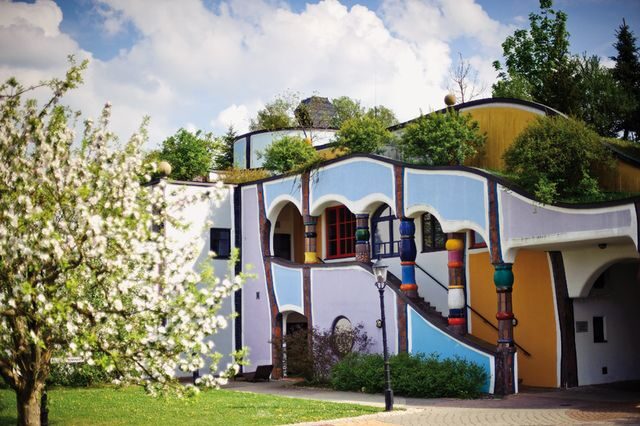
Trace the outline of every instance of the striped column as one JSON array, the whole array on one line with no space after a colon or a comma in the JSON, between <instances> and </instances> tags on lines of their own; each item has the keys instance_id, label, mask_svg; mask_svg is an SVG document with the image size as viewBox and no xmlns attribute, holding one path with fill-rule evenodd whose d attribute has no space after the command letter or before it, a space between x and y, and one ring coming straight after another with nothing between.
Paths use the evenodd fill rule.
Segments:
<instances>
[{"instance_id":1,"label":"striped column","mask_svg":"<svg viewBox=\"0 0 640 426\"><path fill-rule=\"evenodd\" d=\"M464 268L464 264L463 260L464 254L464 234L458 233L450 233L445 246L448 252L449 287L448 288L448 301L449 313L448 322L449 328L461 335L465 335L467 331L465 309Z\"/></svg>"},{"instance_id":2,"label":"striped column","mask_svg":"<svg viewBox=\"0 0 640 426\"><path fill-rule=\"evenodd\" d=\"M304 246L305 244L304 263L307 264L319 263L317 256L316 243L317 234L316 231L317 216L305 215L304 217L305 239Z\"/></svg>"},{"instance_id":3,"label":"striped column","mask_svg":"<svg viewBox=\"0 0 640 426\"><path fill-rule=\"evenodd\" d=\"M356 230L355 234L356 238L356 245L355 249L356 257L356 261L368 263L370 262L370 245L369 216L368 214L356 214Z\"/></svg>"},{"instance_id":4,"label":"striped column","mask_svg":"<svg viewBox=\"0 0 640 426\"><path fill-rule=\"evenodd\" d=\"M418 297L418 288L415 277L415 261L417 252L414 235L415 235L415 226L414 219L410 218L402 218L400 224L400 232L401 236L400 245L400 255L402 271L402 280L401 289L407 296L414 297Z\"/></svg>"},{"instance_id":5,"label":"striped column","mask_svg":"<svg viewBox=\"0 0 640 426\"><path fill-rule=\"evenodd\" d=\"M514 281L514 277L511 263L498 263L494 265L494 283L496 287L498 302L498 311L496 315L498 322L498 332L496 380L496 393L505 395L515 393L515 380L514 355L516 350L513 339L513 321L514 315L512 311L512 289Z\"/></svg>"}]
</instances>

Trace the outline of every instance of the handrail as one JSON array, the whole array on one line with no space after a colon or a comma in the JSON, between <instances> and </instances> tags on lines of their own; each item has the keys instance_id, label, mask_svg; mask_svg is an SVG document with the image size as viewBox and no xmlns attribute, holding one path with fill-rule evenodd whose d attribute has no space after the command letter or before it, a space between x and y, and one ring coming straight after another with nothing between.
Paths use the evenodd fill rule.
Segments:
<instances>
[{"instance_id":1,"label":"handrail","mask_svg":"<svg viewBox=\"0 0 640 426\"><path fill-rule=\"evenodd\" d=\"M498 331L498 327L496 326L485 317L469 305L465 303L466 308L470 310L478 316L487 324L497 331ZM430 278L437 284L448 292L448 288L441 283L441 282L419 265L417 263L414 265ZM531 355L526 349L521 346L514 340L514 343L525 355L530 357Z\"/></svg>"}]
</instances>

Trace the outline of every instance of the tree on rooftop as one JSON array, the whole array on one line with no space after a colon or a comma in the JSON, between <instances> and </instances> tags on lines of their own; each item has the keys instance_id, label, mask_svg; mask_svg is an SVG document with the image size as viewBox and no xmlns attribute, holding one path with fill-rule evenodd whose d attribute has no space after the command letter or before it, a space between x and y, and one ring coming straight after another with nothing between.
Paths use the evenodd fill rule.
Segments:
<instances>
[{"instance_id":1,"label":"tree on rooftop","mask_svg":"<svg viewBox=\"0 0 640 426\"><path fill-rule=\"evenodd\" d=\"M298 103L298 96L291 93L286 93L277 97L272 101L266 104L265 107L259 110L256 117L250 121L250 131L263 130L274 130L291 127L295 127L297 124L294 114L294 110Z\"/></svg>"},{"instance_id":2,"label":"tree on rooftop","mask_svg":"<svg viewBox=\"0 0 640 426\"><path fill-rule=\"evenodd\" d=\"M574 78L576 64L569 52L569 34L566 29L567 15L563 12L552 9L553 0L540 0L540 14L532 13L529 16L530 29L518 29L512 35L508 36L502 45L505 61L504 66L498 61L494 61L494 67L498 73L498 80L493 87L493 97L506 96L506 94L536 101L566 113L574 112L577 105L577 90Z\"/></svg>"},{"instance_id":3,"label":"tree on rooftop","mask_svg":"<svg viewBox=\"0 0 640 426\"><path fill-rule=\"evenodd\" d=\"M380 120L376 117L366 113L365 115L348 119L341 126L336 135L335 146L340 149L343 149L347 154L354 153L380 153L384 147L393 143L394 137L392 133L387 130L387 126Z\"/></svg>"},{"instance_id":4,"label":"tree on rooftop","mask_svg":"<svg viewBox=\"0 0 640 426\"><path fill-rule=\"evenodd\" d=\"M317 162L320 158L318 153L314 147L303 138L296 136L283 136L272 143L265 151L263 155L264 157L263 167L268 170L278 173L285 173Z\"/></svg>"},{"instance_id":5,"label":"tree on rooftop","mask_svg":"<svg viewBox=\"0 0 640 426\"><path fill-rule=\"evenodd\" d=\"M616 63L613 69L613 75L622 87L624 92L630 96L633 106L622 118L622 122L620 128L623 132L624 139L628 139L632 136L637 140L639 139L640 123L640 60L635 36L624 19L623 22L616 32L617 42L613 45L616 49L617 55L611 58Z\"/></svg>"},{"instance_id":6,"label":"tree on rooftop","mask_svg":"<svg viewBox=\"0 0 640 426\"><path fill-rule=\"evenodd\" d=\"M221 154L224 148L222 142L218 140L210 133L205 133L200 130L195 132L191 132L181 128L173 135L164 140L159 154L159 158L170 163L172 167L171 177L178 180L192 180L199 177L207 178L209 173L215 164L214 159Z\"/></svg>"},{"instance_id":7,"label":"tree on rooftop","mask_svg":"<svg viewBox=\"0 0 640 426\"><path fill-rule=\"evenodd\" d=\"M171 390L183 394L185 390L174 377L176 371L194 372L211 361L214 370L201 376L198 383L204 386L217 386L222 380L214 376L218 356L208 338L227 321L217 313L224 298L241 284L241 277L230 277L219 283L208 263L199 274L188 267L199 254L195 247L179 247L160 232L154 232L151 225L181 226L173 217L197 197L166 193L163 182L155 186L141 186L141 180L148 180L150 170L143 161L141 149L146 139L144 126L128 142L118 145L114 134L107 130L111 107L106 105L98 121L87 120L80 145L74 143L75 135L71 125L74 115L58 103L63 95L80 84L86 63L79 65L72 64L64 79L54 79L46 83L54 94L44 107L23 98L28 91L13 78L0 85L0 348L0 375L16 394L19 425L37 425L40 421L40 397L54 358L64 360L69 356L78 356L90 365L97 364L116 375L119 381L145 385L150 393ZM219 186L211 186L208 197L219 197L222 193Z\"/></svg>"},{"instance_id":8,"label":"tree on rooftop","mask_svg":"<svg viewBox=\"0 0 640 426\"><path fill-rule=\"evenodd\" d=\"M404 160L411 163L431 166L450 165L462 165L465 161L478 153L485 143L486 136L480 133L478 123L471 118L470 114L460 114L451 107L443 112L435 112L420 117L406 126L403 130L400 148Z\"/></svg>"}]
</instances>

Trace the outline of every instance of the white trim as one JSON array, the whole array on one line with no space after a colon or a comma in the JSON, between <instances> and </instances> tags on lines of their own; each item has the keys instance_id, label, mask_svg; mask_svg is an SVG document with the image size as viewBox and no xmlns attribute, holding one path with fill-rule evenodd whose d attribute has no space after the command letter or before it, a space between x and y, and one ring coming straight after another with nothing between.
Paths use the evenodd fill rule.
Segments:
<instances>
[{"instance_id":1,"label":"white trim","mask_svg":"<svg viewBox=\"0 0 640 426\"><path fill-rule=\"evenodd\" d=\"M302 216L302 212L301 201L297 200L292 196L288 194L280 194L274 199L266 209L266 216L270 221L274 221L279 215L279 214L286 204L286 202L290 202L296 206L296 207Z\"/></svg>"},{"instance_id":2,"label":"white trim","mask_svg":"<svg viewBox=\"0 0 640 426\"><path fill-rule=\"evenodd\" d=\"M354 214L367 214L372 213L372 206L381 203L387 204L391 209L395 211L393 204L393 200L383 193L378 192L374 192L356 200L348 200L345 196L337 194L332 194L324 195L313 202L313 203L310 207L310 215L317 216L324 212L327 207L330 207L330 203L336 203L336 202L345 206Z\"/></svg>"},{"instance_id":3,"label":"white trim","mask_svg":"<svg viewBox=\"0 0 640 426\"><path fill-rule=\"evenodd\" d=\"M470 307L472 306L471 291L471 276L469 266L469 256L470 252L469 245L469 236L468 234L466 239L465 237L465 252L464 256L465 262L465 275L466 281L465 286L466 298L466 302L469 307L466 308L467 328L467 333L472 334L473 327L472 326L472 320L473 316Z\"/></svg>"},{"instance_id":4,"label":"white trim","mask_svg":"<svg viewBox=\"0 0 640 426\"><path fill-rule=\"evenodd\" d=\"M515 394L519 393L519 389L518 370L518 354L517 350L514 354L514 392Z\"/></svg>"},{"instance_id":5,"label":"white trim","mask_svg":"<svg viewBox=\"0 0 640 426\"><path fill-rule=\"evenodd\" d=\"M393 296L393 306L394 318L393 322L395 325L395 338L394 340L395 354L399 354L399 330L398 313L397 304L398 306L397 299L398 295L393 291L390 292Z\"/></svg>"},{"instance_id":6,"label":"white trim","mask_svg":"<svg viewBox=\"0 0 640 426\"><path fill-rule=\"evenodd\" d=\"M551 260L550 253L547 252L547 259L549 267L549 271L551 283L553 299L554 313L555 317L556 333L556 387L562 387L561 378L561 372L562 350L562 342L560 326L557 300L556 293L556 287L555 276Z\"/></svg>"},{"instance_id":7,"label":"white trim","mask_svg":"<svg viewBox=\"0 0 640 426\"><path fill-rule=\"evenodd\" d=\"M285 304L287 305L279 306L279 312L283 314L289 312L295 312L300 314L304 316L304 310L297 306L289 304Z\"/></svg>"}]
</instances>

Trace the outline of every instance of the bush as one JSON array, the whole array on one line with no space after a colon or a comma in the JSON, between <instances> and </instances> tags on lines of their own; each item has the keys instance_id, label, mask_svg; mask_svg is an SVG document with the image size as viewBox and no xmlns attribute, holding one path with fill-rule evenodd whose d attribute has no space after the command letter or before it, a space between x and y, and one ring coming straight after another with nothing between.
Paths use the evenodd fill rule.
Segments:
<instances>
[{"instance_id":1,"label":"bush","mask_svg":"<svg viewBox=\"0 0 640 426\"><path fill-rule=\"evenodd\" d=\"M372 114L368 114L345 120L336 134L336 147L344 149L347 154L356 153L380 153L384 147L393 143L394 137L392 133L388 131L384 123Z\"/></svg>"},{"instance_id":2,"label":"bush","mask_svg":"<svg viewBox=\"0 0 640 426\"><path fill-rule=\"evenodd\" d=\"M460 358L451 358L440 360L438 356L434 355L427 356L423 354L400 354L390 357L390 364L392 387L395 394L411 397L446 397L469 398L478 396L487 378L486 372L479 365ZM384 392L384 366L383 357L377 354L373 355L352 354L336 364L332 370L331 381L333 387L338 390L353 391L363 391L373 393Z\"/></svg>"},{"instance_id":3,"label":"bush","mask_svg":"<svg viewBox=\"0 0 640 426\"><path fill-rule=\"evenodd\" d=\"M311 165L319 161L319 155L313 146L305 140L297 136L285 136L274 141L265 151L263 155L264 158L263 167L268 170L278 173L285 173L297 169Z\"/></svg>"},{"instance_id":4,"label":"bush","mask_svg":"<svg viewBox=\"0 0 640 426\"><path fill-rule=\"evenodd\" d=\"M309 330L299 330L285 336L287 359L287 371L289 376L302 376L307 382L324 384L330 381L332 367L351 353L365 352L370 348L372 341L364 330L364 325L360 324L348 330L322 330L314 327L309 336ZM282 350L282 340L274 340L273 343L278 351ZM312 343L312 349L310 352L309 343L310 339ZM278 358L282 358L281 352Z\"/></svg>"},{"instance_id":5,"label":"bush","mask_svg":"<svg viewBox=\"0 0 640 426\"><path fill-rule=\"evenodd\" d=\"M559 199L584 199L597 200L601 198L602 194L595 176L596 167L600 164L611 165L611 156L602 143L599 135L577 120L558 117L540 117L526 128L516 139L512 146L505 151L504 158L507 172L516 174L519 184L532 193L541 201L549 203Z\"/></svg>"},{"instance_id":6,"label":"bush","mask_svg":"<svg viewBox=\"0 0 640 426\"><path fill-rule=\"evenodd\" d=\"M472 120L470 114L460 114L450 107L446 112L424 115L406 126L402 135L402 143L400 147L404 160L412 163L430 166L449 165L462 165L466 159L475 156L484 145L486 139L485 135L480 134L478 123Z\"/></svg>"},{"instance_id":7,"label":"bush","mask_svg":"<svg viewBox=\"0 0 640 426\"><path fill-rule=\"evenodd\" d=\"M114 378L101 367L97 365L89 365L86 363L70 363L62 362L58 363L52 362L50 373L46 383L51 386L85 387L98 384L109 383Z\"/></svg>"}]
</instances>

